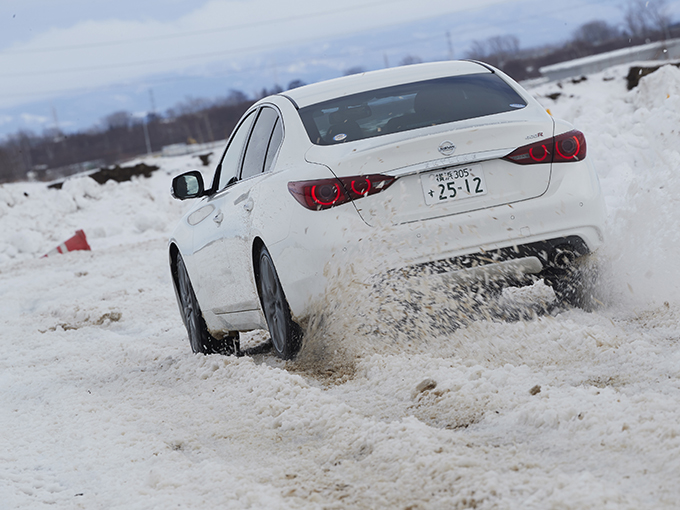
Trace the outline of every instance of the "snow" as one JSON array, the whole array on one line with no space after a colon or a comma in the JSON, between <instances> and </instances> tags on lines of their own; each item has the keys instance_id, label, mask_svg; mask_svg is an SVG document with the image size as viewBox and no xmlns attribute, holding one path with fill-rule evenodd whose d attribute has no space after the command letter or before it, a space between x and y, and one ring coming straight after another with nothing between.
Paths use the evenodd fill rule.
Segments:
<instances>
[{"instance_id":1,"label":"snow","mask_svg":"<svg viewBox=\"0 0 680 510\"><path fill-rule=\"evenodd\" d=\"M454 330L418 328L416 332L353 327L352 306L362 300L342 293L298 361L283 363L269 354L241 358L192 355L176 305L167 265L166 238L187 205L169 198L170 176L196 165L190 156L143 159L162 168L150 178L100 186L88 178L70 179L60 191L37 182L0 186L0 338L3 348L0 372L0 509L264 508L271 509L394 508L563 509L676 508L680 493L680 295L680 266L675 255L680 224L679 181L680 70L669 66L643 78L637 90L625 91L626 67L617 67L578 83L543 84L532 90L545 107L587 133L589 156L597 167L608 205L608 238L600 258L605 269L606 305L595 313L566 310L514 320L481 319ZM83 228L93 251L39 258L71 236ZM548 300L551 291L540 284L517 292L514 300ZM556 101L546 95L562 92Z\"/></svg>"}]
</instances>

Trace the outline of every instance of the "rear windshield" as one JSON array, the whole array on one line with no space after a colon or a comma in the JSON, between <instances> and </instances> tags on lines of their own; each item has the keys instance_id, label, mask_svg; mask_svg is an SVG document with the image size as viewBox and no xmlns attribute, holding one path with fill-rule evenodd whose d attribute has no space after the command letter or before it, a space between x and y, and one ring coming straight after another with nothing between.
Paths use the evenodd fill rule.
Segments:
<instances>
[{"instance_id":1,"label":"rear windshield","mask_svg":"<svg viewBox=\"0 0 680 510\"><path fill-rule=\"evenodd\" d=\"M318 145L330 145L447 123L505 112L526 107L526 103L510 86L494 73L477 74L442 78L394 86L337 98L300 109L300 115L311 141Z\"/></svg>"}]
</instances>

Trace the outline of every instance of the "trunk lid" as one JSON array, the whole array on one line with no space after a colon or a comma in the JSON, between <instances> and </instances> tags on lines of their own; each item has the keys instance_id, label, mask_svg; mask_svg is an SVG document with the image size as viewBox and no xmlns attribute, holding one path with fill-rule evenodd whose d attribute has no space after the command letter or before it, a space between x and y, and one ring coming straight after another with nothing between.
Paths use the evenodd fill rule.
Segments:
<instances>
[{"instance_id":1,"label":"trunk lid","mask_svg":"<svg viewBox=\"0 0 680 510\"><path fill-rule=\"evenodd\" d=\"M542 195L548 188L551 172L551 164L520 165L500 159L518 147L553 136L553 120L543 109L526 108L523 112L510 112L416 130L399 133L332 146L314 146L305 154L308 161L326 165L339 177L379 174L396 176L397 180L385 191L353 201L359 213L368 224L398 224L429 219L526 200Z\"/></svg>"}]
</instances>

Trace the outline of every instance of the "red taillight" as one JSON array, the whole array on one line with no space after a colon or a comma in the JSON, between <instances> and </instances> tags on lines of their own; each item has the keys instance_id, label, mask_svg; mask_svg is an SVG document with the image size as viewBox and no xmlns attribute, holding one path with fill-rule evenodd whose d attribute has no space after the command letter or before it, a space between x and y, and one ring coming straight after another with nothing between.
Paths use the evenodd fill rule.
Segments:
<instances>
[{"instance_id":1,"label":"red taillight","mask_svg":"<svg viewBox=\"0 0 680 510\"><path fill-rule=\"evenodd\" d=\"M312 210L322 210L343 204L351 200L357 199L383 191L395 181L394 177L377 174L370 175L305 181L288 182L288 188L293 197L305 207Z\"/></svg>"},{"instance_id":2,"label":"red taillight","mask_svg":"<svg viewBox=\"0 0 680 510\"><path fill-rule=\"evenodd\" d=\"M586 152L586 143L584 135L578 131L572 131L563 135L556 137L554 161L579 161L585 158Z\"/></svg>"},{"instance_id":3,"label":"red taillight","mask_svg":"<svg viewBox=\"0 0 680 510\"><path fill-rule=\"evenodd\" d=\"M532 164L558 162L582 161L586 156L586 141L584 135L579 131L573 130L561 135L520 147L508 155L503 158L514 163L526 165L526 164Z\"/></svg>"},{"instance_id":4,"label":"red taillight","mask_svg":"<svg viewBox=\"0 0 680 510\"><path fill-rule=\"evenodd\" d=\"M311 186L310 195L313 202L320 205L329 207L337 203L340 199L342 195L339 186L335 183L324 183L320 184L315 184Z\"/></svg>"}]
</instances>

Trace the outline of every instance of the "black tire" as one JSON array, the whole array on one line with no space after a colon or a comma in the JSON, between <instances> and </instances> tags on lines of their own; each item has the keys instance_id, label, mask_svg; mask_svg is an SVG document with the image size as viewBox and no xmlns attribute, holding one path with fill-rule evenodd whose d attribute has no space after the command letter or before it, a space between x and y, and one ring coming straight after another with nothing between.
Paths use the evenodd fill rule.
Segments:
<instances>
[{"instance_id":1,"label":"black tire","mask_svg":"<svg viewBox=\"0 0 680 510\"><path fill-rule=\"evenodd\" d=\"M289 306L279 279L272 259L267 249L263 246L258 256L258 273L257 284L264 312L271 338L273 348L277 356L285 360L295 358L301 346L302 330L292 319Z\"/></svg>"},{"instance_id":2,"label":"black tire","mask_svg":"<svg viewBox=\"0 0 680 510\"><path fill-rule=\"evenodd\" d=\"M552 286L556 298L559 303L578 308L590 312L596 310L602 303L598 298L598 272L596 268L589 265L587 257L582 257L574 261L573 265L566 268L556 275L552 277L548 283Z\"/></svg>"},{"instance_id":3,"label":"black tire","mask_svg":"<svg viewBox=\"0 0 680 510\"><path fill-rule=\"evenodd\" d=\"M238 334L225 337L224 339L217 339L209 333L190 280L183 258L178 252L176 262L178 291L182 316L188 335L193 353L212 354L238 354Z\"/></svg>"}]
</instances>

